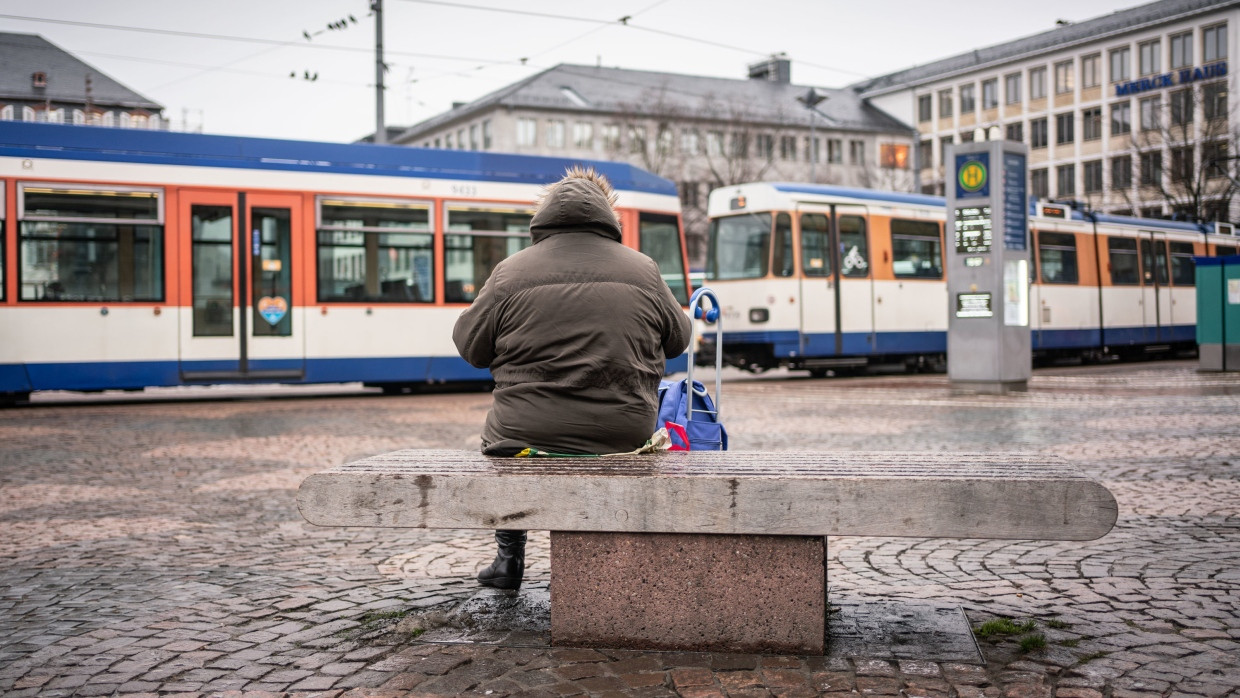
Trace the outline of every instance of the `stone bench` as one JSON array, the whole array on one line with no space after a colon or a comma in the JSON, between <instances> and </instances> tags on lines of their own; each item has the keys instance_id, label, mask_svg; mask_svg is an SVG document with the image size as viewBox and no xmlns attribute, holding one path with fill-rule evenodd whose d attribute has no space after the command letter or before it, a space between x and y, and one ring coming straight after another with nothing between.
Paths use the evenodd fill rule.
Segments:
<instances>
[{"instance_id":1,"label":"stone bench","mask_svg":"<svg viewBox=\"0 0 1240 698\"><path fill-rule=\"evenodd\" d=\"M1092 540L1108 533L1117 519L1117 502L1107 489L1055 457L1011 453L781 452L702 452L598 458L498 459L470 451L405 450L372 457L309 476L300 486L297 504L308 522L323 526L510 529L551 531L551 643L566 646L822 654L826 640L826 536L1067 540Z\"/></svg>"}]
</instances>

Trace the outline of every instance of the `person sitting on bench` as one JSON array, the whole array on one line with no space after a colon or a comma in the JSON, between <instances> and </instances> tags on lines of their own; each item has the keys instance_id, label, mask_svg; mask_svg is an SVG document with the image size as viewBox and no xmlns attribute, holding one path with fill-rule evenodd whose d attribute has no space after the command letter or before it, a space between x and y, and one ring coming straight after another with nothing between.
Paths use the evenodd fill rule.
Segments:
<instances>
[{"instance_id":1,"label":"person sitting on bench","mask_svg":"<svg viewBox=\"0 0 1240 698\"><path fill-rule=\"evenodd\" d=\"M679 356L688 346L692 326L652 258L621 244L621 227L614 205L617 197L607 179L590 168L574 167L544 192L529 227L534 244L499 263L472 303L457 320L452 337L461 356L473 366L489 368L496 387L481 436L483 454L510 457L528 448L562 454L599 454L625 452L641 448L651 436L658 411L657 390L668 358ZM525 531L497 530L495 536L499 550L494 562L478 574L480 584L503 589L519 589L524 571Z\"/></svg>"}]
</instances>

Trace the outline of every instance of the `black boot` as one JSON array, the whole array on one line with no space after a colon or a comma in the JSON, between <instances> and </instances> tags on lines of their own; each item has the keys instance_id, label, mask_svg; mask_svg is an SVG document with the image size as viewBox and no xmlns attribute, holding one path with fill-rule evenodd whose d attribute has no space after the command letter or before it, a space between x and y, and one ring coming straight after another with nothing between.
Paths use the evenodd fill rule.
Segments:
<instances>
[{"instance_id":1,"label":"black boot","mask_svg":"<svg viewBox=\"0 0 1240 698\"><path fill-rule=\"evenodd\" d=\"M520 588L524 571L524 556L527 537L526 531L495 530L495 539L498 545L498 552L494 561L478 573L477 580L484 586L505 589L515 590Z\"/></svg>"}]
</instances>

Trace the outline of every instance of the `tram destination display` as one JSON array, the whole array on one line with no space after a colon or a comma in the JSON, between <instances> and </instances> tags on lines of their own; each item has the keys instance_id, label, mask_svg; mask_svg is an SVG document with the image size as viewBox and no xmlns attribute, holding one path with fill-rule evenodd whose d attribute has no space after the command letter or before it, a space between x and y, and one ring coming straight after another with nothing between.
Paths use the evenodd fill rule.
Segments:
<instances>
[{"instance_id":1,"label":"tram destination display","mask_svg":"<svg viewBox=\"0 0 1240 698\"><path fill-rule=\"evenodd\" d=\"M992 240L992 227L991 208L987 206L976 206L955 208L955 243L957 254L982 254L991 252Z\"/></svg>"}]
</instances>

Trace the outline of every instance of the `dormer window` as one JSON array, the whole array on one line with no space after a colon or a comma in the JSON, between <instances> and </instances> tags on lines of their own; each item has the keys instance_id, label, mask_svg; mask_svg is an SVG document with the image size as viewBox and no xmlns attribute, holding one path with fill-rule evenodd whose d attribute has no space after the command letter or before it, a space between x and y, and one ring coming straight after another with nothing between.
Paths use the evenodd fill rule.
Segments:
<instances>
[{"instance_id":1,"label":"dormer window","mask_svg":"<svg viewBox=\"0 0 1240 698\"><path fill-rule=\"evenodd\" d=\"M32 86L35 88L47 88L47 76L45 72L34 72L32 75Z\"/></svg>"}]
</instances>

